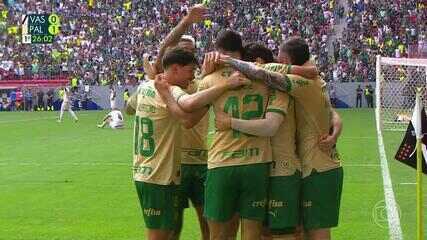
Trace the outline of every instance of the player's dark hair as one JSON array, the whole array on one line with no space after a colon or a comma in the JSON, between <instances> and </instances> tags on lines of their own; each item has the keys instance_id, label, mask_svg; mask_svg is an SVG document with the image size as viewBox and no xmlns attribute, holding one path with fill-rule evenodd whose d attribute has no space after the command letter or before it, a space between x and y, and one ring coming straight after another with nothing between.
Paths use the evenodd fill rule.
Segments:
<instances>
[{"instance_id":1,"label":"player's dark hair","mask_svg":"<svg viewBox=\"0 0 427 240\"><path fill-rule=\"evenodd\" d=\"M273 52L269 49L263 44L261 43L257 43L253 42L246 45L245 45L242 58L244 61L255 62L257 58L261 58L265 63L270 63L274 62L274 59Z\"/></svg>"},{"instance_id":2,"label":"player's dark hair","mask_svg":"<svg viewBox=\"0 0 427 240\"><path fill-rule=\"evenodd\" d=\"M171 65L176 64L183 66L184 66L192 64L198 64L197 60L194 54L183 48L177 47L173 47L175 48L168 49L165 54L162 60L162 65L164 69L166 69L171 66Z\"/></svg>"},{"instance_id":3,"label":"player's dark hair","mask_svg":"<svg viewBox=\"0 0 427 240\"><path fill-rule=\"evenodd\" d=\"M309 46L308 45L305 40L299 37L292 37L281 45L281 50L289 56L291 64L296 65L302 65L309 60L310 56Z\"/></svg>"},{"instance_id":4,"label":"player's dark hair","mask_svg":"<svg viewBox=\"0 0 427 240\"><path fill-rule=\"evenodd\" d=\"M225 51L234 52L242 52L243 48L242 38L241 38L240 34L234 31L230 30L222 30L218 35L215 42L215 48L217 49L221 49Z\"/></svg>"}]
</instances>

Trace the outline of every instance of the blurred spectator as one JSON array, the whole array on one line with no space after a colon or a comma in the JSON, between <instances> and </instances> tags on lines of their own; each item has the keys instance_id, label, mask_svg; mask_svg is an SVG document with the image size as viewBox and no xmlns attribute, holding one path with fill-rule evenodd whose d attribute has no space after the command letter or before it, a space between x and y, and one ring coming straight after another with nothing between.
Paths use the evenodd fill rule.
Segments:
<instances>
[{"instance_id":1,"label":"blurred spectator","mask_svg":"<svg viewBox=\"0 0 427 240\"><path fill-rule=\"evenodd\" d=\"M422 45L426 35L427 5L421 1L413 0L378 0L374 1L366 0L347 0L350 8L346 17L347 25L342 38L338 42L333 44L334 48L334 62L336 65L328 71L345 71L347 76L340 76L338 81L355 81L359 82L364 81L375 81L375 67L376 55L380 55L388 57L421 57L423 53L423 49Z\"/></svg>"},{"instance_id":2,"label":"blurred spectator","mask_svg":"<svg viewBox=\"0 0 427 240\"><path fill-rule=\"evenodd\" d=\"M159 43L184 15L191 6L201 1L189 0L148 0L141 1L133 0L125 2L108 0L95 2L93 6L88 6L87 1L70 0L66 1L57 1L54 5L49 1L40 1L24 0L15 4L14 8L0 8L0 28L4 27L7 33L0 36L0 48L5 50L0 52L0 75L2 79L35 77L46 78L63 74L73 74L78 80L80 85L105 85L119 81L123 83L134 82L142 78L144 72L142 58L144 52L155 57ZM334 0L273 0L269 1L247 0L219 0L210 2L210 15L203 23L193 25L189 32L195 39L200 54L212 49L212 43L220 29L229 28L237 30L249 41L261 41L276 51L281 41L293 35L300 35L308 41L310 48L322 71L328 70L327 41L334 24L343 13L343 7L336 8ZM53 44L41 45L20 44L19 27L22 14L40 13L55 12L61 17L61 32Z\"/></svg>"},{"instance_id":3,"label":"blurred spectator","mask_svg":"<svg viewBox=\"0 0 427 240\"><path fill-rule=\"evenodd\" d=\"M37 105L36 107L37 111L43 111L44 109L44 95L45 95L42 89L40 89L37 93L37 98L36 103L37 101Z\"/></svg>"},{"instance_id":4,"label":"blurred spectator","mask_svg":"<svg viewBox=\"0 0 427 240\"><path fill-rule=\"evenodd\" d=\"M54 91L53 89L49 89L46 95L47 95L47 110L49 111L53 111L53 103Z\"/></svg>"},{"instance_id":5,"label":"blurred spectator","mask_svg":"<svg viewBox=\"0 0 427 240\"><path fill-rule=\"evenodd\" d=\"M18 88L16 91L16 109L19 110L23 110L23 95L22 90Z\"/></svg>"},{"instance_id":6,"label":"blurred spectator","mask_svg":"<svg viewBox=\"0 0 427 240\"><path fill-rule=\"evenodd\" d=\"M10 111L10 98L6 96L7 97L2 97L0 110L3 111Z\"/></svg>"},{"instance_id":7,"label":"blurred spectator","mask_svg":"<svg viewBox=\"0 0 427 240\"><path fill-rule=\"evenodd\" d=\"M367 107L373 108L373 105L374 91L371 85L370 84L366 85L366 86L364 90L365 99L367 104Z\"/></svg>"},{"instance_id":8,"label":"blurred spectator","mask_svg":"<svg viewBox=\"0 0 427 240\"><path fill-rule=\"evenodd\" d=\"M24 94L25 96L25 100L24 104L26 112L27 111L32 111L33 107L33 101L32 103L33 97L32 93L30 89L27 89Z\"/></svg>"},{"instance_id":9,"label":"blurred spectator","mask_svg":"<svg viewBox=\"0 0 427 240\"><path fill-rule=\"evenodd\" d=\"M363 88L362 90L361 85L358 85L358 88L356 90L356 109L357 107L361 108L362 106L362 102Z\"/></svg>"},{"instance_id":10,"label":"blurred spectator","mask_svg":"<svg viewBox=\"0 0 427 240\"><path fill-rule=\"evenodd\" d=\"M336 107L337 99L336 91L334 86L332 85L330 85L329 90L329 94L332 107L336 108L334 107Z\"/></svg>"},{"instance_id":11,"label":"blurred spectator","mask_svg":"<svg viewBox=\"0 0 427 240\"><path fill-rule=\"evenodd\" d=\"M124 103L124 107L122 108L126 108L126 105L129 98L130 96L129 91L127 88L124 90L123 97Z\"/></svg>"},{"instance_id":12,"label":"blurred spectator","mask_svg":"<svg viewBox=\"0 0 427 240\"><path fill-rule=\"evenodd\" d=\"M15 3L14 8L6 8L0 4L0 31L7 33L0 35L0 79L25 78L49 78L54 76L71 74L79 86L86 85L108 85L112 83L132 83L143 79L144 71L142 59L144 52L155 57L159 43L186 13L189 7L201 1L189 0L131 0L126 2L109 0L103 1L95 1L93 6L88 6L87 1L72 0L55 2L23 0ZM212 49L212 43L219 31L225 28L231 28L240 32L248 42L255 41L264 43L276 52L281 41L293 35L299 35L306 39L320 71L324 73L327 81L342 82L363 82L375 80L375 56L379 54L390 57L421 57L427 55L426 27L427 15L427 5L424 1L410 0L348 0L349 11L345 17L343 5L334 0L274 0L268 1L246 0L219 0L210 2L210 15L203 23L193 25L188 32L196 39L196 44L201 54ZM55 12L61 17L61 31L53 44L41 45L20 44L19 26L22 14L40 13ZM332 29L344 16L346 25L342 37L329 44L329 36L333 34Z\"/></svg>"},{"instance_id":13,"label":"blurred spectator","mask_svg":"<svg viewBox=\"0 0 427 240\"><path fill-rule=\"evenodd\" d=\"M9 93L10 103L10 109L11 111L15 111L16 109L16 91L14 89Z\"/></svg>"}]
</instances>

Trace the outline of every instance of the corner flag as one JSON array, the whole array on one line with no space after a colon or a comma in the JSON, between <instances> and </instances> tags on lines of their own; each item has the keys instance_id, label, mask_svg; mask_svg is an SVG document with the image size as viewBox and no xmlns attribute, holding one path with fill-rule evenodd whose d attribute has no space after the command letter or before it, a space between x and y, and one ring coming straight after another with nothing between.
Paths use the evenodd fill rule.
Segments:
<instances>
[{"instance_id":1,"label":"corner flag","mask_svg":"<svg viewBox=\"0 0 427 240\"><path fill-rule=\"evenodd\" d=\"M395 159L403 163L416 169L417 167L417 154L416 148L417 138L421 140L422 158L422 170L424 174L427 174L427 125L427 117L424 108L422 108L421 103L417 103L415 107L413 115L408 127L404 138L395 156Z\"/></svg>"},{"instance_id":2,"label":"corner flag","mask_svg":"<svg viewBox=\"0 0 427 240\"><path fill-rule=\"evenodd\" d=\"M395 157L399 161L416 169L416 181L417 203L417 240L424 240L424 218L423 203L424 205L423 196L423 184L422 173L427 174L427 152L426 148L427 140L427 120L426 113L422 106L420 95L420 89L417 89L416 102L413 115L408 127L403 141Z\"/></svg>"}]
</instances>

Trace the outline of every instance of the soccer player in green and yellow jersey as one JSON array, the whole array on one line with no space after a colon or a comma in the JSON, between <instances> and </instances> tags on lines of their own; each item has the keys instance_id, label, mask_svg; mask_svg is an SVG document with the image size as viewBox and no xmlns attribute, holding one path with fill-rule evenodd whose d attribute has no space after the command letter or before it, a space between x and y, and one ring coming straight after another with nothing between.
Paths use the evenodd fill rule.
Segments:
<instances>
[{"instance_id":1,"label":"soccer player in green and yellow jersey","mask_svg":"<svg viewBox=\"0 0 427 240\"><path fill-rule=\"evenodd\" d=\"M302 162L302 189L303 225L310 239L330 239L330 228L337 226L342 188L343 172L339 158L334 145L329 143L336 141L337 131L330 134L331 128L330 122L333 114L325 86L325 82L318 78L310 80L294 75L290 75L267 71L250 63L245 62L225 56L221 56L221 60L244 74L251 79L263 79L271 87L289 93L295 100L295 111L297 127L297 153ZM292 38L281 46L279 54L279 61L283 63L289 63L297 65L302 65L308 61L310 56L308 46L301 38ZM319 140L328 141L328 144L319 144Z\"/></svg>"},{"instance_id":2,"label":"soccer player in green and yellow jersey","mask_svg":"<svg viewBox=\"0 0 427 240\"><path fill-rule=\"evenodd\" d=\"M181 129L181 124L187 127L191 127L198 121L191 115L184 112L175 115L165 104L156 90L154 81L144 82L139 86L135 95L131 96L126 107L127 113L136 113L134 135L134 161L133 172L135 183L143 212L144 219L147 229L148 239L168 239L177 227L179 199L177 192L177 187L180 181L180 173L181 151L180 147ZM174 86L174 94L180 94L184 91L180 87L186 87L193 76L195 67L197 62L193 54L179 49L175 49L166 54L163 60L163 65L166 70L162 77Z\"/></svg>"},{"instance_id":3,"label":"soccer player in green and yellow jersey","mask_svg":"<svg viewBox=\"0 0 427 240\"><path fill-rule=\"evenodd\" d=\"M215 133L214 139L208 155L208 170L205 193L204 213L208 220L210 235L210 239L226 239L228 235L228 223L237 212L243 219L242 224L243 240L260 239L262 224L264 218L269 170L269 164L271 160L268 156L268 138L250 136L237 131L230 130ZM268 101L269 91L263 83L254 81L250 85L234 90L229 90L212 102L214 113L224 112L229 113L236 117L246 119L258 119L264 116ZM228 30L221 32L216 40L216 48L220 51L241 58L242 40L238 33ZM200 89L212 89L239 77L228 67L222 67L204 78L200 84ZM192 96L173 97L177 104L185 111L191 112L198 109L197 103Z\"/></svg>"},{"instance_id":4,"label":"soccer player in green and yellow jersey","mask_svg":"<svg viewBox=\"0 0 427 240\"><path fill-rule=\"evenodd\" d=\"M271 162L268 138L251 136L245 134L238 131L229 130L215 132L212 145L209 150L208 165L208 174L206 184L205 215L207 217L211 235L211 239L224 239L228 236L227 229L227 224L237 212L242 219L242 239L260 239L262 224L264 217L267 194L269 163ZM264 116L268 100L269 93L267 87L261 82L254 81L250 85L238 90L226 92L212 104L215 115L222 112L228 113L237 118L250 119L258 119ZM223 31L216 40L216 48L223 53L227 53L239 58L241 57L242 42L239 34L232 31ZM226 67L217 70L203 79L201 88L209 88L228 79L234 71L230 68Z\"/></svg>"},{"instance_id":5,"label":"soccer player in green and yellow jersey","mask_svg":"<svg viewBox=\"0 0 427 240\"><path fill-rule=\"evenodd\" d=\"M270 95L270 99L265 119L257 120L246 120L231 118L228 115L216 116L216 125L218 129L223 130L230 128L254 135L258 136L271 137L272 156L273 162L270 173L270 181L268 197L268 211L266 224L271 235L271 239L295 239L296 228L300 223L300 199L301 177L301 162L297 154L296 147L296 121L295 100L284 92L273 90ZM336 128L340 128L340 118L334 111L334 116L330 123Z\"/></svg>"},{"instance_id":6,"label":"soccer player in green and yellow jersey","mask_svg":"<svg viewBox=\"0 0 427 240\"><path fill-rule=\"evenodd\" d=\"M270 169L270 179L268 194L268 208L267 219L263 222L268 229L263 230L264 239L268 239L271 232L276 240L278 236L283 237L288 234L287 239L293 239L294 234L290 232L299 224L299 205L300 173L301 169L299 160L296 154L295 139L295 121L294 106L288 95L279 91L270 90L269 102L267 107L267 111L264 119L254 120L246 120L235 118L231 118L225 114L220 114L216 116L216 126L221 132L230 128L238 130L244 133L262 137L271 137L270 141L271 145L273 163ZM245 49L245 56L244 60L261 64L272 62L272 51L259 44L249 44ZM276 69L278 72L280 67L287 71L288 66L276 64Z\"/></svg>"},{"instance_id":7,"label":"soccer player in green and yellow jersey","mask_svg":"<svg viewBox=\"0 0 427 240\"><path fill-rule=\"evenodd\" d=\"M225 130L231 127L242 132L258 136L271 137L272 156L273 162L271 169L270 176L268 207L268 211L266 223L269 231L263 231L264 239L301 239L296 229L300 222L300 207L301 163L296 152L296 136L295 103L294 99L287 94L279 91L271 90L267 112L264 119L254 120L246 120L231 118L225 114L216 116L216 127L220 130ZM261 64L272 62L268 56L273 55L270 50L259 44L248 44L245 48L245 55L244 60ZM286 74L290 70L295 73L302 74L308 77L317 76L315 66L291 66L280 64L267 64L262 67ZM335 120L341 121L337 114L338 119L333 119L332 125ZM282 190L287 188L287 192Z\"/></svg>"},{"instance_id":8,"label":"soccer player in green and yellow jersey","mask_svg":"<svg viewBox=\"0 0 427 240\"><path fill-rule=\"evenodd\" d=\"M156 81L149 81L139 86L136 94L129 99L126 109L127 113L136 115L135 119L134 178L147 229L148 239L165 240L170 238L179 225L179 210L180 206L178 186L180 182L181 156L181 124L190 129L205 115L208 110L205 106L233 86L228 82L207 90L196 93L193 97L196 102L194 106L200 105L199 110L192 113L187 113L181 109L166 105L158 90L168 88L176 98L188 94L181 90L187 88L190 81L194 76L194 71L197 61L192 53L180 48L174 48L167 52L162 61L165 72L157 77ZM237 82L234 86L240 86L242 82Z\"/></svg>"},{"instance_id":9,"label":"soccer player in green and yellow jersey","mask_svg":"<svg viewBox=\"0 0 427 240\"><path fill-rule=\"evenodd\" d=\"M181 220L184 208L189 208L189 201L191 200L192 204L196 210L201 230L202 239L207 240L209 239L209 233L207 223L203 215L204 193L204 185L206 178L208 153L207 140L209 120L209 111L200 121L197 125L190 129L182 129L181 146L181 157L182 161L181 170L181 177L180 194L182 211L181 209ZM198 85L200 80L196 78L191 82L189 87L185 91L189 94L197 93Z\"/></svg>"},{"instance_id":10,"label":"soccer player in green and yellow jersey","mask_svg":"<svg viewBox=\"0 0 427 240\"><path fill-rule=\"evenodd\" d=\"M189 199L191 201L196 210L198 217L201 230L202 239L209 240L209 233L206 220L203 216L204 188L204 182L206 178L207 164L207 134L209 117L207 113L196 126L190 129L183 128L181 140L181 155L182 159L181 172L181 183L179 187L180 195L180 223L178 229L176 230L174 238L178 239L182 229L183 213L184 209L189 207ZM179 23L175 26L162 42L159 47L159 51L155 62L152 64L145 60L145 69L149 78L154 79L155 75L163 72L162 59L167 49L176 45L196 54L196 47L194 38L187 35L183 35L192 24L202 21L206 14L207 8L201 4L197 4L190 8L187 15L183 17ZM190 94L195 93L198 88L198 78L195 78L184 91Z\"/></svg>"},{"instance_id":11,"label":"soccer player in green and yellow jersey","mask_svg":"<svg viewBox=\"0 0 427 240\"><path fill-rule=\"evenodd\" d=\"M266 226L272 230L264 229L263 234L265 239L269 239L269 232L273 233L275 237L284 237L283 233L291 233L299 222L298 206L299 194L300 165L296 159L294 152L295 148L295 133L292 129L295 122L294 118L293 101L289 101L289 96L282 92L270 90L269 103L265 119L255 120L232 119L239 124L234 129L245 133L263 137L267 136L279 135L270 139L272 150L273 169L270 172L270 180L268 198L269 207L267 216L269 221L265 221ZM250 43L245 46L243 60L251 62L255 62L260 65L270 63L268 66L279 72L286 73L291 68L287 65L279 64L271 64L274 60L272 51L261 44L257 43ZM317 76L317 69L313 66L292 66L293 73L302 74L308 77ZM228 116L219 114L215 117L218 130L225 130L230 128L230 122ZM256 126L260 127L261 133L257 132ZM220 122L228 122L227 127ZM283 192L283 187L291 190ZM292 238L295 234L289 234ZM290 118L284 121L283 118ZM280 125L283 122L287 123Z\"/></svg>"}]
</instances>

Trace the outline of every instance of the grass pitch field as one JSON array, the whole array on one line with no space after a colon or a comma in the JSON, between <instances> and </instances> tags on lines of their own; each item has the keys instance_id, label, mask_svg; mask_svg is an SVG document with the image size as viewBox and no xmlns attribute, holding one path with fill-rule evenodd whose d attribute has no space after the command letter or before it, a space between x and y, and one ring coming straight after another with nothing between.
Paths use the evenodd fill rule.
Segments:
<instances>
[{"instance_id":1,"label":"grass pitch field","mask_svg":"<svg viewBox=\"0 0 427 240\"><path fill-rule=\"evenodd\" d=\"M97 129L96 125L102 118L106 112L76 112L81 120L77 123L73 123L66 112L63 124L56 123L57 112L39 113L2 113L0 115L0 239L51 240L122 240L145 239L142 215L131 177L132 141L132 119L128 117L126 130ZM388 239L388 227L384 205L384 194L375 127L374 112L369 109L340 111L344 121L344 131L338 145L343 160L344 172L344 188L341 209L340 226L333 231L333 239L372 240ZM416 219L415 210L415 171L393 160L394 155L400 142L403 133L386 133L384 139L394 190L401 214L401 222L404 239L415 240ZM182 240L199 239L199 229L194 209L186 210ZM427 181L423 182L427 194Z\"/></svg>"}]
</instances>

